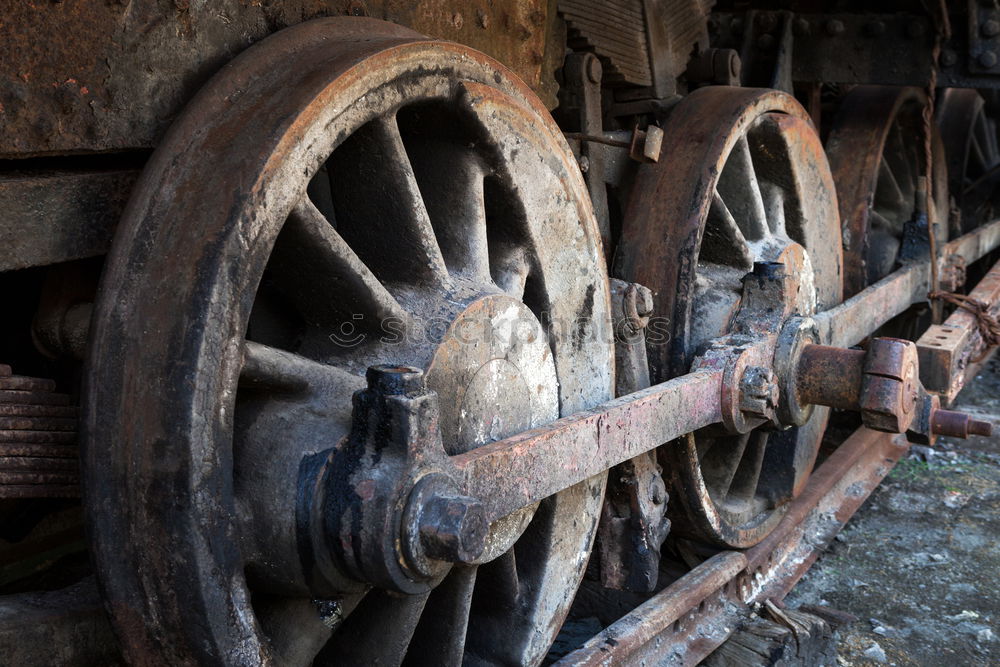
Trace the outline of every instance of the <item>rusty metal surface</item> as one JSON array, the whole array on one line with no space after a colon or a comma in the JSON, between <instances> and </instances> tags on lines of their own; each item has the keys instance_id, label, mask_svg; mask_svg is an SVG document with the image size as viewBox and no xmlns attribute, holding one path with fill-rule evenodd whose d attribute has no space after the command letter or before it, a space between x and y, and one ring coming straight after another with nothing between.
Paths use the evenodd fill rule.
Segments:
<instances>
[{"instance_id":1,"label":"rusty metal surface","mask_svg":"<svg viewBox=\"0 0 1000 667\"><path fill-rule=\"evenodd\" d=\"M783 597L805 573L827 544L849 519L908 449L909 443L902 437L861 428L850 437L815 471L805 492L795 502L780 526L764 541L746 553L748 564L747 570L752 588L747 601L754 602Z\"/></svg>"},{"instance_id":2,"label":"rusty metal surface","mask_svg":"<svg viewBox=\"0 0 1000 667\"><path fill-rule=\"evenodd\" d=\"M553 73L563 58L563 43L557 32L554 1L541 3L508 0L472 5L438 0L416 3L393 0L299 0L274 4L223 0L219 2L91 2L87 0L35 3L8 1L3 4L4 39L0 42L0 120L5 130L0 139L0 158L59 153L118 151L154 147L179 111L209 77L245 48L283 27L321 16L371 16L403 25L429 36L459 42L490 54L513 69L551 105L555 102Z\"/></svg>"},{"instance_id":3,"label":"rusty metal surface","mask_svg":"<svg viewBox=\"0 0 1000 667\"><path fill-rule=\"evenodd\" d=\"M657 583L662 545L670 530L670 522L666 515L669 497L665 484L662 467L657 463L655 452L647 452L610 469L595 553L599 562L602 585L607 588L645 592L654 590ZM616 396L623 396L650 386L644 331L651 315L652 293L642 285L611 279L612 320L615 332Z\"/></svg>"},{"instance_id":4,"label":"rusty metal surface","mask_svg":"<svg viewBox=\"0 0 1000 667\"><path fill-rule=\"evenodd\" d=\"M921 13L882 13L800 12L796 13L753 10L739 13L717 12L713 41L714 45L737 48L745 43L747 49L773 52L777 47L778 38L776 28L782 24L781 14L789 14L794 40L790 76L796 82L830 82L855 84L906 85L924 85L931 63L931 50L933 43L933 23ZM905 45L908 58L898 57L901 45Z\"/></svg>"},{"instance_id":5,"label":"rusty metal surface","mask_svg":"<svg viewBox=\"0 0 1000 667\"><path fill-rule=\"evenodd\" d=\"M930 268L928 263L920 262L906 265L837 306L814 316L822 339L837 347L849 347L857 344L878 328L906 310L913 304L924 301L930 287ZM962 256L967 263L972 263L1000 245L1000 221L992 221L940 247L939 266L947 266L947 257Z\"/></svg>"},{"instance_id":6,"label":"rusty metal surface","mask_svg":"<svg viewBox=\"0 0 1000 667\"><path fill-rule=\"evenodd\" d=\"M762 542L745 552L723 552L694 569L556 664L564 665L627 665L631 664L694 665L722 643L750 613L754 604L783 598L909 447L904 438L861 428L848 438L812 475L806 488L790 505L780 524Z\"/></svg>"},{"instance_id":7,"label":"rusty metal surface","mask_svg":"<svg viewBox=\"0 0 1000 667\"><path fill-rule=\"evenodd\" d=\"M809 345L803 349L799 358L796 381L797 399L801 404L823 404L840 409L847 409L857 405L862 381L862 371L865 352L861 350L828 347L820 345Z\"/></svg>"},{"instance_id":8,"label":"rusty metal surface","mask_svg":"<svg viewBox=\"0 0 1000 667\"><path fill-rule=\"evenodd\" d=\"M77 443L77 409L67 394L56 393L56 382L50 379L13 375L9 366L3 365L0 369L0 498L74 498L80 496L80 481Z\"/></svg>"},{"instance_id":9,"label":"rusty metal surface","mask_svg":"<svg viewBox=\"0 0 1000 667\"><path fill-rule=\"evenodd\" d=\"M650 56L645 26L645 19L641 0L615 0L611 2L603 2L592 0L558 0L559 13L567 23L569 45L576 50L595 52L607 65L606 69L607 81L611 84L628 83L641 86L651 86L653 81L650 66Z\"/></svg>"},{"instance_id":10,"label":"rusty metal surface","mask_svg":"<svg viewBox=\"0 0 1000 667\"><path fill-rule=\"evenodd\" d=\"M684 434L721 420L718 396L721 392L722 372L703 371L689 374L609 402L588 411L582 411L541 428L526 431L452 458L452 462L464 479L463 489L471 495L484 500L491 518L502 517L603 470L647 451L652 443L666 443Z\"/></svg>"},{"instance_id":11,"label":"rusty metal surface","mask_svg":"<svg viewBox=\"0 0 1000 667\"><path fill-rule=\"evenodd\" d=\"M663 150L671 158L639 167L623 220L614 266L615 276L651 288L660 331L646 332L652 380L657 381L687 373L696 355L708 342L732 331L756 336L765 327L774 335L782 323L765 314L793 310L805 315L828 308L841 301L841 247L828 241L840 231L833 183L819 139L804 109L791 96L770 90L710 86L694 91L675 106L664 129ZM770 432L761 430L749 436L739 427L735 436L695 435L667 459L690 521L674 525L718 544L747 547L776 523L787 496L806 479L825 423L825 410L817 410L813 421L773 436L774 447L769 447ZM756 280L767 282L766 263L788 264L788 275L802 280L805 289L788 292L785 304L763 304L755 310L763 324L755 329L743 292ZM727 380L735 398L723 413L729 426L742 422L738 389ZM766 456L769 475L748 473L745 484L732 484L744 456L747 470L763 470L754 462ZM788 490L767 489L767 479L792 479ZM715 447L713 456L702 456Z\"/></svg>"},{"instance_id":12,"label":"rusty metal surface","mask_svg":"<svg viewBox=\"0 0 1000 667\"><path fill-rule=\"evenodd\" d=\"M608 83L612 86L629 85L648 88L647 97L663 98L675 92L677 78L685 69L692 53L707 46L707 18L715 0L616 0L612 3L593 0L559 0L558 8L567 25L569 47L579 51L591 51L597 54L606 65Z\"/></svg>"},{"instance_id":13,"label":"rusty metal surface","mask_svg":"<svg viewBox=\"0 0 1000 667\"><path fill-rule=\"evenodd\" d=\"M736 621L733 607L740 605L733 580L747 565L746 557L741 552L722 552L706 561L588 641L580 648L565 656L555 664L563 667L634 664L694 664L693 654L702 650L706 654L726 636L723 619L728 616L730 621ZM702 604L711 599L709 605Z\"/></svg>"},{"instance_id":14,"label":"rusty metal surface","mask_svg":"<svg viewBox=\"0 0 1000 667\"><path fill-rule=\"evenodd\" d=\"M987 353L987 346L980 332L976 315L962 308L957 308L944 323L930 326L917 342L920 364L921 381L929 390L939 393L946 404L951 403L965 385L968 367L977 362ZM967 296L988 306L988 312L996 316L1000 311L1000 262L990 270Z\"/></svg>"},{"instance_id":15,"label":"rusty metal surface","mask_svg":"<svg viewBox=\"0 0 1000 667\"><path fill-rule=\"evenodd\" d=\"M89 578L66 589L56 591L0 596L0 654L7 665L122 665L117 644L93 579Z\"/></svg>"},{"instance_id":16,"label":"rusty metal surface","mask_svg":"<svg viewBox=\"0 0 1000 667\"><path fill-rule=\"evenodd\" d=\"M354 579L381 552L372 547L400 519L396 505L349 535L365 558L357 568L329 567L343 574L333 591L317 574L346 550L324 541L321 551L298 551L314 532L332 540L343 533L328 524L354 510L368 491L388 492L360 478L369 467L331 466L331 478L310 476L330 458L351 462L365 439L345 440L351 426L350 398L367 366L396 359L426 369L429 387L440 394L441 445L450 455L601 403L613 392L613 351L601 328L610 322L606 271L583 180L564 140L540 101L502 65L461 46L425 40L408 30L371 20L326 19L288 28L238 57L198 95L151 159L122 220L95 312L84 413L85 500L98 574L127 658L138 663L306 662L331 634L321 622L303 628L307 641L294 644L295 621L250 591L279 590L308 606L317 595L350 594L336 611L344 620L332 637L334 657L366 652L369 660L398 664L410 646L436 646L460 663L463 650L515 664L540 662L567 612L593 541L604 485L604 474L560 492L491 530L484 564L455 568L435 591L401 598ZM303 318L295 340L268 329L267 309L275 297ZM485 322L489 333L523 321L531 337L491 335L461 346L465 325ZM270 350L272 363L251 363L253 377L240 381L244 334ZM443 337L418 338L418 314L450 324ZM378 326L400 312L406 339L392 346ZM419 630L445 613L464 619L448 635ZM363 340L337 338L361 308L367 315ZM308 374L309 391L288 393L286 375ZM428 529L417 510L419 543L453 533ZM308 514L315 500L342 503L340 512ZM471 608L470 585L497 602ZM283 369L274 385L259 375L275 364ZM366 465L399 462L401 453L365 460ZM372 424L374 442L386 442L382 424ZM274 248L281 260L262 273Z\"/></svg>"},{"instance_id":17,"label":"rusty metal surface","mask_svg":"<svg viewBox=\"0 0 1000 667\"><path fill-rule=\"evenodd\" d=\"M919 178L928 172L924 166L922 113L925 103L924 94L920 89L871 86L860 86L853 89L842 99L825 145L836 186L845 256L844 267L845 296L852 296L893 270L901 253L904 225L912 219L918 207L916 199ZM932 190L936 210L934 220L941 223L939 237L942 243L947 240L947 224L949 207L947 169L940 140L936 140Z\"/></svg>"},{"instance_id":18,"label":"rusty metal surface","mask_svg":"<svg viewBox=\"0 0 1000 667\"><path fill-rule=\"evenodd\" d=\"M105 254L110 246L112 236L130 191L138 175L136 170L67 173L51 172L46 173L10 172L0 175L0 272L34 266L46 265Z\"/></svg>"},{"instance_id":19,"label":"rusty metal surface","mask_svg":"<svg viewBox=\"0 0 1000 667\"><path fill-rule=\"evenodd\" d=\"M936 122L940 128L946 151L948 173L950 188L958 206L960 214L953 224L953 233L973 231L984 215L989 216L993 214L990 204L992 186L970 188L1000 160L1000 148L997 144L996 122L988 116L983 97L976 90L968 88L946 88L934 105Z\"/></svg>"}]
</instances>

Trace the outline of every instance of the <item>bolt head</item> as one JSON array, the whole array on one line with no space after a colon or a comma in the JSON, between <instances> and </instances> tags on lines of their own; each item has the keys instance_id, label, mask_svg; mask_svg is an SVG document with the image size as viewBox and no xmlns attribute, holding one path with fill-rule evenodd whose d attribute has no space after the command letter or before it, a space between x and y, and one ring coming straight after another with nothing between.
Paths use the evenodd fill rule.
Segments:
<instances>
[{"instance_id":1,"label":"bolt head","mask_svg":"<svg viewBox=\"0 0 1000 667\"><path fill-rule=\"evenodd\" d=\"M427 556L434 559L449 562L471 563L482 554L486 547L489 530L489 524L485 509L477 500L459 496L434 496L429 499L421 510L419 518L419 534L421 544Z\"/></svg>"},{"instance_id":2,"label":"bolt head","mask_svg":"<svg viewBox=\"0 0 1000 667\"><path fill-rule=\"evenodd\" d=\"M992 68L998 63L998 55L993 51L984 51L979 56L977 61L981 67L988 68Z\"/></svg>"},{"instance_id":3,"label":"bolt head","mask_svg":"<svg viewBox=\"0 0 1000 667\"><path fill-rule=\"evenodd\" d=\"M981 32L984 37L993 37L1000 33L1000 23L996 20L990 19L985 21L981 25Z\"/></svg>"},{"instance_id":4,"label":"bolt head","mask_svg":"<svg viewBox=\"0 0 1000 667\"><path fill-rule=\"evenodd\" d=\"M958 57L956 53L952 50L943 50L940 56L940 62L942 66L949 67L953 66L958 62Z\"/></svg>"},{"instance_id":5,"label":"bolt head","mask_svg":"<svg viewBox=\"0 0 1000 667\"><path fill-rule=\"evenodd\" d=\"M845 27L842 21L836 19L832 19L827 21L824 27L827 34L831 36L836 36L840 35L845 31Z\"/></svg>"},{"instance_id":6,"label":"bolt head","mask_svg":"<svg viewBox=\"0 0 1000 667\"><path fill-rule=\"evenodd\" d=\"M651 315L653 310L653 296L651 290L643 285L635 284L636 288L634 292L635 304L636 313L641 317L647 317Z\"/></svg>"},{"instance_id":7,"label":"bolt head","mask_svg":"<svg viewBox=\"0 0 1000 667\"><path fill-rule=\"evenodd\" d=\"M779 392L776 375L770 369L761 367L749 367L744 371L740 386L740 409L755 416L770 419L778 402Z\"/></svg>"}]
</instances>

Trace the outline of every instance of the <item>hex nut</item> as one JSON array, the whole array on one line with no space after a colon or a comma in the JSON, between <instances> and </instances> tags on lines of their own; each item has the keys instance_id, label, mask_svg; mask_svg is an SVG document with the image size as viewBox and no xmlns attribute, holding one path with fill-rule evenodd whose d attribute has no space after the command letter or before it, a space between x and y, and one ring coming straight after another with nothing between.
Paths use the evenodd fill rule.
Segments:
<instances>
[{"instance_id":1,"label":"hex nut","mask_svg":"<svg viewBox=\"0 0 1000 667\"><path fill-rule=\"evenodd\" d=\"M771 419L778 401L779 391L776 377L771 369L753 366L745 370L740 383L740 407L741 411L766 419Z\"/></svg>"},{"instance_id":2,"label":"hex nut","mask_svg":"<svg viewBox=\"0 0 1000 667\"><path fill-rule=\"evenodd\" d=\"M433 496L425 503L419 514L419 533L421 545L428 557L447 562L471 563L485 551L490 526L483 505L474 499L458 496Z\"/></svg>"}]
</instances>

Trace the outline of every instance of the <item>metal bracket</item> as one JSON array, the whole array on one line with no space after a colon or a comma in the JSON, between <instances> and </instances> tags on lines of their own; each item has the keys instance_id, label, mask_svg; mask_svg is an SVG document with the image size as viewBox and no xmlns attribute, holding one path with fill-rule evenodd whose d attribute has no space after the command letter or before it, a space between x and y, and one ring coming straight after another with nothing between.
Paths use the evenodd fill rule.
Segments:
<instances>
[{"instance_id":1,"label":"metal bracket","mask_svg":"<svg viewBox=\"0 0 1000 667\"><path fill-rule=\"evenodd\" d=\"M567 56L564 70L567 86L578 102L579 124L582 135L598 136L603 133L601 92L602 68L600 60L592 53L572 53ZM610 221L607 190L605 182L605 146L598 142L581 141L580 150L581 169L585 180L598 224L606 257L610 255L611 242Z\"/></svg>"}]
</instances>

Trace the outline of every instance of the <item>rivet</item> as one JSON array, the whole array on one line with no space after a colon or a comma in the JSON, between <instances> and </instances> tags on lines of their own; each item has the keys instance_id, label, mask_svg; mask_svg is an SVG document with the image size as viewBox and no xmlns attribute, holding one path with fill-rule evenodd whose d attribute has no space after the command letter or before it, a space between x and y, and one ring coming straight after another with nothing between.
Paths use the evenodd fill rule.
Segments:
<instances>
[{"instance_id":1,"label":"rivet","mask_svg":"<svg viewBox=\"0 0 1000 667\"><path fill-rule=\"evenodd\" d=\"M845 29L845 27L842 21L835 19L833 19L826 21L825 30L829 36L837 36L843 33Z\"/></svg>"},{"instance_id":2,"label":"rivet","mask_svg":"<svg viewBox=\"0 0 1000 667\"><path fill-rule=\"evenodd\" d=\"M881 21L873 21L865 24L865 33L870 36L879 36L885 33L886 25Z\"/></svg>"},{"instance_id":3,"label":"rivet","mask_svg":"<svg viewBox=\"0 0 1000 667\"><path fill-rule=\"evenodd\" d=\"M591 56L588 60L586 67L587 76L591 83L600 83L601 81L603 70L600 60L595 56Z\"/></svg>"},{"instance_id":4,"label":"rivet","mask_svg":"<svg viewBox=\"0 0 1000 667\"><path fill-rule=\"evenodd\" d=\"M983 22L981 26L981 31L984 36L989 37L996 36L1000 31L1000 22L992 19Z\"/></svg>"},{"instance_id":5,"label":"rivet","mask_svg":"<svg viewBox=\"0 0 1000 667\"><path fill-rule=\"evenodd\" d=\"M983 51L978 57L978 64L985 68L993 68L997 63L998 59L997 54L993 51Z\"/></svg>"}]
</instances>

